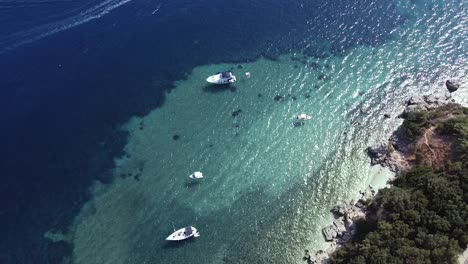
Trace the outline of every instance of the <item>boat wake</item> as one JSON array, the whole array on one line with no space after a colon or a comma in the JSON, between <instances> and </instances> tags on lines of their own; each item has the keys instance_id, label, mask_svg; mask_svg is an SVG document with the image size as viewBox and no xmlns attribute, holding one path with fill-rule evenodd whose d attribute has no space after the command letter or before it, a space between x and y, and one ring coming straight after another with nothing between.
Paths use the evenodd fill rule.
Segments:
<instances>
[{"instance_id":1,"label":"boat wake","mask_svg":"<svg viewBox=\"0 0 468 264\"><path fill-rule=\"evenodd\" d=\"M95 19L98 19L115 9L133 0L106 0L96 5L79 12L78 14L53 22L44 24L25 30L0 37L0 55L24 45L41 39L51 35L74 27L85 23Z\"/></svg>"}]
</instances>

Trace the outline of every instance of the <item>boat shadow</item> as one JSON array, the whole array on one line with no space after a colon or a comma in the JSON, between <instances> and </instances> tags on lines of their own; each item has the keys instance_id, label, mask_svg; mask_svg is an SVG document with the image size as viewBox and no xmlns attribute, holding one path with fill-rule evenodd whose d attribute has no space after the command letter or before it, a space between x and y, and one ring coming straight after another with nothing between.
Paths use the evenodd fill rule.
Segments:
<instances>
[{"instance_id":1,"label":"boat shadow","mask_svg":"<svg viewBox=\"0 0 468 264\"><path fill-rule=\"evenodd\" d=\"M170 249L179 248L184 246L195 242L195 236L194 238L193 236L189 238L181 241L165 241L167 242L163 244L162 248L165 249Z\"/></svg>"},{"instance_id":2,"label":"boat shadow","mask_svg":"<svg viewBox=\"0 0 468 264\"><path fill-rule=\"evenodd\" d=\"M293 123L292 121L293 127L301 127L305 125L305 122L301 121L294 121Z\"/></svg>"},{"instance_id":3,"label":"boat shadow","mask_svg":"<svg viewBox=\"0 0 468 264\"><path fill-rule=\"evenodd\" d=\"M232 92L236 92L237 88L234 85L230 84L214 84L210 85L206 85L202 90L205 92L210 93L217 93L229 91Z\"/></svg>"},{"instance_id":4,"label":"boat shadow","mask_svg":"<svg viewBox=\"0 0 468 264\"><path fill-rule=\"evenodd\" d=\"M199 180L189 180L191 181L187 181L185 184L185 187L188 188L193 188L200 185L201 183L201 181Z\"/></svg>"}]
</instances>

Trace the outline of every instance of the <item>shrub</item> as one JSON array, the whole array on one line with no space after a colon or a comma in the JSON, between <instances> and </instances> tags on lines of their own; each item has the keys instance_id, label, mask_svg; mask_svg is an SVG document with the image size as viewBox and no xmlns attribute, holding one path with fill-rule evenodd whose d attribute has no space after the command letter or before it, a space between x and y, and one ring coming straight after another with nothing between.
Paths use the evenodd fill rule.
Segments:
<instances>
[{"instance_id":1,"label":"shrub","mask_svg":"<svg viewBox=\"0 0 468 264\"><path fill-rule=\"evenodd\" d=\"M430 124L429 115L427 111L417 111L419 112L414 112L410 113L404 121L402 125L403 131L411 138L413 138L417 136L422 134L426 128L430 127Z\"/></svg>"},{"instance_id":2,"label":"shrub","mask_svg":"<svg viewBox=\"0 0 468 264\"><path fill-rule=\"evenodd\" d=\"M463 137L461 138L466 138L468 135L468 117L464 116L465 117L458 117L450 119L440 124L437 129L439 133L447 135L453 135L457 137L458 138Z\"/></svg>"}]
</instances>

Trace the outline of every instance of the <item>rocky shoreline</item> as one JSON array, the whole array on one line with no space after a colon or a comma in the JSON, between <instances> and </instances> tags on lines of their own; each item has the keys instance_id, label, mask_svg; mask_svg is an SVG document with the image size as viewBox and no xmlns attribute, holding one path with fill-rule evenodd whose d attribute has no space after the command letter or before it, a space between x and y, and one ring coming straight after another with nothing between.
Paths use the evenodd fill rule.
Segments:
<instances>
[{"instance_id":1,"label":"rocky shoreline","mask_svg":"<svg viewBox=\"0 0 468 264\"><path fill-rule=\"evenodd\" d=\"M356 225L357 221L366 219L368 202L374 198L378 191L374 189L369 185L366 191L360 192L361 196L357 201L352 201L347 204L337 205L330 210L336 218L329 226L323 228L322 231L325 241L330 242L330 246L325 250L320 250L316 252L310 252L306 249L303 259L307 264L316 263L324 264L329 263L330 255L353 238L356 233ZM380 165L394 172L396 177L408 171L414 165L415 157L414 138L410 138L403 130L401 125L392 135L388 141L382 142L376 146L366 148L371 161L371 165ZM448 92L436 93L420 96L415 96L406 102L406 107L399 118L405 118L411 113L419 111L431 111L449 105L454 105L455 101L450 94L458 89L459 85L447 79L446 86ZM390 114L385 114L384 118L390 118ZM389 182L391 185L392 178Z\"/></svg>"},{"instance_id":2,"label":"rocky shoreline","mask_svg":"<svg viewBox=\"0 0 468 264\"><path fill-rule=\"evenodd\" d=\"M367 153L371 160L371 165L375 165L379 164L390 169L390 170L398 175L407 171L411 168L414 158L412 157L414 149L411 147L413 143L414 139L408 137L401 126L390 136L392 137L386 142L382 142L376 146L367 148ZM441 107L447 105L455 103L455 101L449 92L444 94L434 94L419 96L415 96L406 102L406 107L402 114L398 117L404 119L411 113L418 111L430 111Z\"/></svg>"},{"instance_id":3,"label":"rocky shoreline","mask_svg":"<svg viewBox=\"0 0 468 264\"><path fill-rule=\"evenodd\" d=\"M304 260L308 263L328 263L329 256L339 247L349 241L356 233L356 222L366 218L367 206L367 201L373 197L377 193L370 185L366 192L361 192L361 198L355 202L354 200L347 204L337 205L330 210L335 217L335 219L332 224L322 229L322 233L326 241L331 243L327 250L321 250L312 253L307 250L305 252Z\"/></svg>"}]
</instances>

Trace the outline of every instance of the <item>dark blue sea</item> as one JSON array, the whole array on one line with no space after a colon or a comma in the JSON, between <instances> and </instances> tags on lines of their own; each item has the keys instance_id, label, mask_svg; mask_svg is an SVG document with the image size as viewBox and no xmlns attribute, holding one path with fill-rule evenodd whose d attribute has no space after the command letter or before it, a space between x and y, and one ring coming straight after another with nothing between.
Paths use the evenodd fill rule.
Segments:
<instances>
[{"instance_id":1,"label":"dark blue sea","mask_svg":"<svg viewBox=\"0 0 468 264\"><path fill-rule=\"evenodd\" d=\"M375 172L367 166L364 147L387 137L402 122L395 118L383 124L381 117L386 112L396 117L410 95L440 91L446 78L458 80L462 87L454 96L462 104L468 103L467 83L468 63L468 2L453 0L357 0L283 0L170 0L0 0L0 178L0 263L178 263L188 259L193 263L301 263L303 249L323 249L320 230L330 219L328 209L335 203L349 199L368 184ZM222 90L206 86L204 78L217 69L232 69L240 77L237 86ZM202 236L186 244L167 244L163 241L177 227L198 224ZM303 128L290 127L290 117L304 111L312 112L317 121ZM199 169L208 172L207 180L198 184L185 183L187 174ZM252 79L244 78L244 71L252 71ZM225 175L210 182L210 175ZM176 191L180 187L188 193Z\"/></svg>"}]
</instances>

